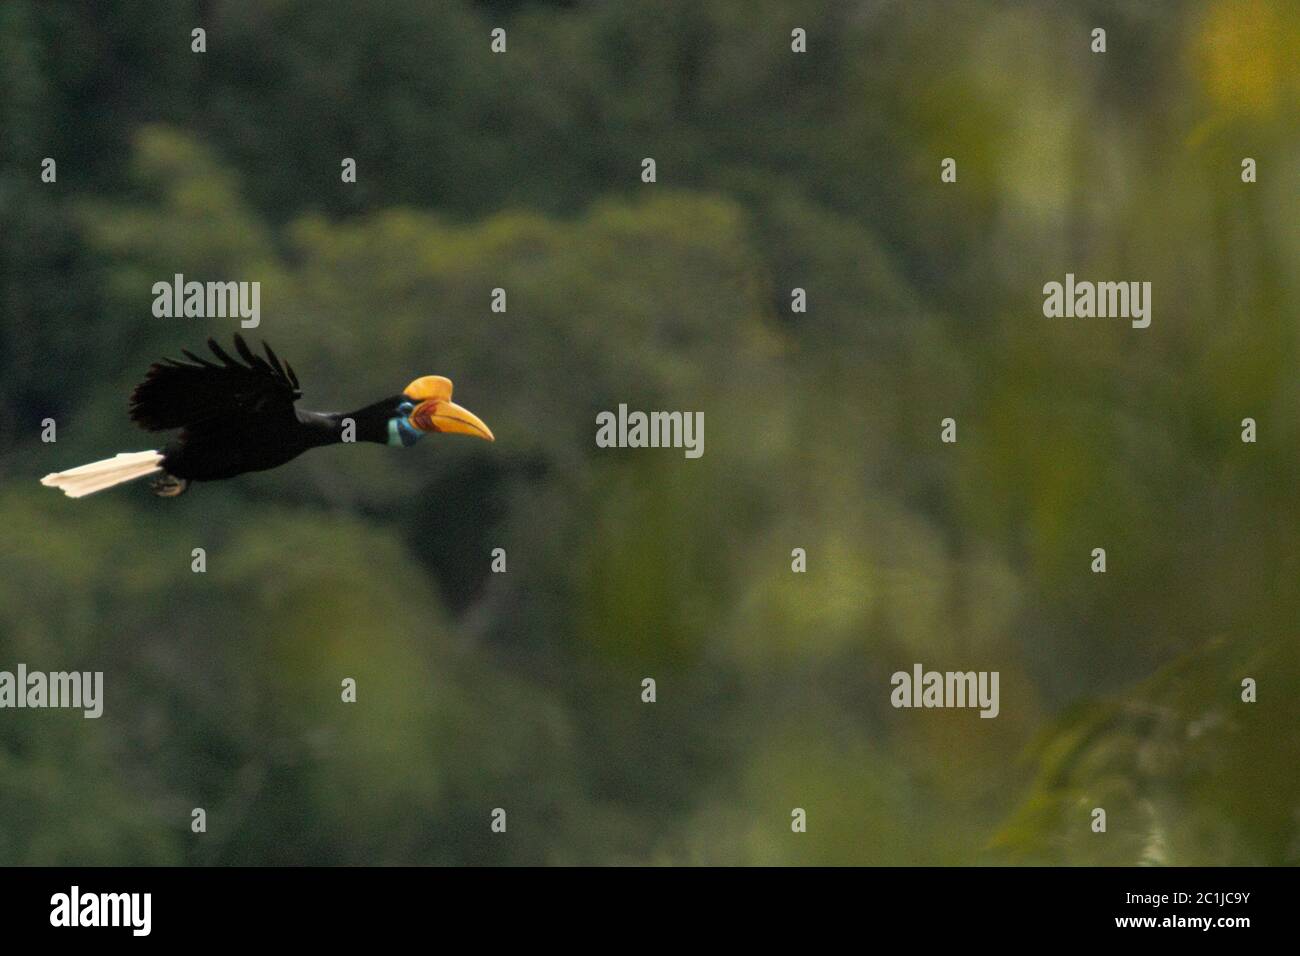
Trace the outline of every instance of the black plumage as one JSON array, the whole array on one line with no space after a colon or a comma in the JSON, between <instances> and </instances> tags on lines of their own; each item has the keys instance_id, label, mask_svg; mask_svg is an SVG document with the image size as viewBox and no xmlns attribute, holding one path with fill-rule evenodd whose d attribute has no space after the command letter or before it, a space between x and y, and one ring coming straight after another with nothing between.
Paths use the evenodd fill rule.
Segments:
<instances>
[{"instance_id":1,"label":"black plumage","mask_svg":"<svg viewBox=\"0 0 1300 956\"><path fill-rule=\"evenodd\" d=\"M245 364L241 364L210 338L207 344L222 364L215 364L186 350L181 351L192 362L184 363L169 358L152 365L131 396L131 419L147 431L158 431L189 426L209 418L232 414L259 414L277 409L290 410L301 394L297 377L290 365L281 363L271 348L264 343L267 359L254 354L241 336L235 335L235 347Z\"/></svg>"},{"instance_id":2,"label":"black plumage","mask_svg":"<svg viewBox=\"0 0 1300 956\"><path fill-rule=\"evenodd\" d=\"M295 371L264 343L265 357L257 355L237 333L234 340L238 360L212 339L207 340L216 362L182 349L188 363L170 359L153 364L130 398L130 418L148 432L181 428L181 433L164 447L162 467L168 474L183 480L217 480L277 467L309 449L342 441L342 419L351 418L356 424L355 441L386 442L388 418L396 415L402 396L397 395L351 413L323 413L296 409L295 402L302 395Z\"/></svg>"},{"instance_id":3,"label":"black plumage","mask_svg":"<svg viewBox=\"0 0 1300 956\"><path fill-rule=\"evenodd\" d=\"M191 481L213 481L277 467L311 448L346 442L369 442L408 447L428 433L459 433L493 441L492 431L475 414L451 401L453 382L443 376L427 375L413 380L402 392L351 412L335 413L297 409L295 403L302 395L295 370L264 343L265 356L254 353L240 335L235 334L235 357L210 338L207 343L216 361L182 350L187 361L168 359L152 364L130 398L130 418L147 431L181 430L163 449L127 453L43 477L42 484L62 490L69 497L80 498L137 478L152 476L155 493L170 497L183 493Z\"/></svg>"}]
</instances>

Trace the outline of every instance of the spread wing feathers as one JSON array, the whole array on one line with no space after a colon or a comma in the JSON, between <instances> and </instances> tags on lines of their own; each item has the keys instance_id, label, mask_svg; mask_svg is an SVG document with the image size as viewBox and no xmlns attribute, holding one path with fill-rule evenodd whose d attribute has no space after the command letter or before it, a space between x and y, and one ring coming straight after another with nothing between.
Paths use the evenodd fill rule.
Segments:
<instances>
[{"instance_id":1,"label":"spread wing feathers","mask_svg":"<svg viewBox=\"0 0 1300 956\"><path fill-rule=\"evenodd\" d=\"M255 354L238 333L233 338L240 362L209 337L207 343L218 362L182 350L189 363L168 359L152 365L131 396L130 418L145 430L154 431L192 427L236 417L292 415L293 404L301 395L297 376L287 362L283 363L269 346L264 344L266 358Z\"/></svg>"}]
</instances>

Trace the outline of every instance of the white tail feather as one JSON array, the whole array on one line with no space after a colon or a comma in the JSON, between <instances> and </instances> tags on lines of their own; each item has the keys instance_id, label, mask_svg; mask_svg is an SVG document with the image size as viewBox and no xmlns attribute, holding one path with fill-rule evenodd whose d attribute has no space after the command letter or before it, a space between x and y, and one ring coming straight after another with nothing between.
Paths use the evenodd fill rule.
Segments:
<instances>
[{"instance_id":1,"label":"white tail feather","mask_svg":"<svg viewBox=\"0 0 1300 956\"><path fill-rule=\"evenodd\" d=\"M120 453L112 458L91 463L65 471L47 475L40 480L43 485L59 488L69 497L78 498L160 471L163 455L156 451L145 451L130 453Z\"/></svg>"}]
</instances>

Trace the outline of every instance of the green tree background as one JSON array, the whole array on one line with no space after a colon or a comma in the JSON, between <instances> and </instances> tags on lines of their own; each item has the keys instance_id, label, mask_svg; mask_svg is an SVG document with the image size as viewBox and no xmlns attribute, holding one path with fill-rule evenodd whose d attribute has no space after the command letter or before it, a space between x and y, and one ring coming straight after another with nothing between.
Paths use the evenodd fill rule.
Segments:
<instances>
[{"instance_id":1,"label":"green tree background","mask_svg":"<svg viewBox=\"0 0 1300 956\"><path fill-rule=\"evenodd\" d=\"M1286 0L1123 2L629 0L621 3L383 0L157 0L129 3L5 0L0 23L0 668L105 670L106 713L0 711L0 864L458 863L1293 864L1300 862L1300 681L1297 521L1300 8ZM163 502L138 485L75 502L38 486L42 474L151 444L125 417L127 393L151 360L235 331L234 321L153 318L151 284L174 275L262 281L263 336L300 371L307 408L351 408L437 372L496 430L496 445L435 438L410 451L342 447ZM1001 671L1001 715L891 709L888 676L913 664ZM593 416L618 404L705 412L706 455L596 449ZM1153 324L1042 318L1040 288L1064 276L1153 282ZM958 444L938 442L940 418L958 419ZM342 677L358 679L359 703L338 702ZM508 834L489 833L491 808L508 809ZM488 573L492 548L507 549L509 573ZM1091 548L1107 548L1108 573L1089 573ZM1108 834L1089 831L1092 807L1108 809ZM808 810L808 833L790 833L791 807ZM808 549L808 573L790 573L791 548ZM58 159L58 184L38 180L43 157ZM494 26L508 29L508 54L489 52ZM358 183L339 182L342 157L358 160ZM945 156L958 159L958 183L938 182ZM1108 53L1089 52L1094 26L1108 29ZM1259 703L1239 701L1245 676L1259 680ZM809 53L790 53L792 28L807 29ZM1240 442L1242 418L1259 421L1258 444ZM1258 160L1259 182L1240 182L1242 157ZM508 314L488 311L496 286L508 289ZM39 442L44 417L58 420L58 444ZM659 183L639 181L644 156L657 159ZM657 678L659 702L639 701L644 676ZM794 286L808 289L808 313L790 312ZM190 833L190 808L202 806L209 832ZM190 572L192 548L207 549L209 572ZM194 26L207 29L208 53L189 51Z\"/></svg>"}]
</instances>

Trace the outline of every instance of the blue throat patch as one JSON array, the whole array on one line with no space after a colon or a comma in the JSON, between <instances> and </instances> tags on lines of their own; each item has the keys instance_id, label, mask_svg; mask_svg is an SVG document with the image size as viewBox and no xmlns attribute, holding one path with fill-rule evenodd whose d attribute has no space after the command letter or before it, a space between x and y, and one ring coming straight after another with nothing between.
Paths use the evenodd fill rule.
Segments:
<instances>
[{"instance_id":1,"label":"blue throat patch","mask_svg":"<svg viewBox=\"0 0 1300 956\"><path fill-rule=\"evenodd\" d=\"M388 419L388 430L387 445L397 447L410 447L423 437L423 433L411 426L405 416Z\"/></svg>"}]
</instances>

